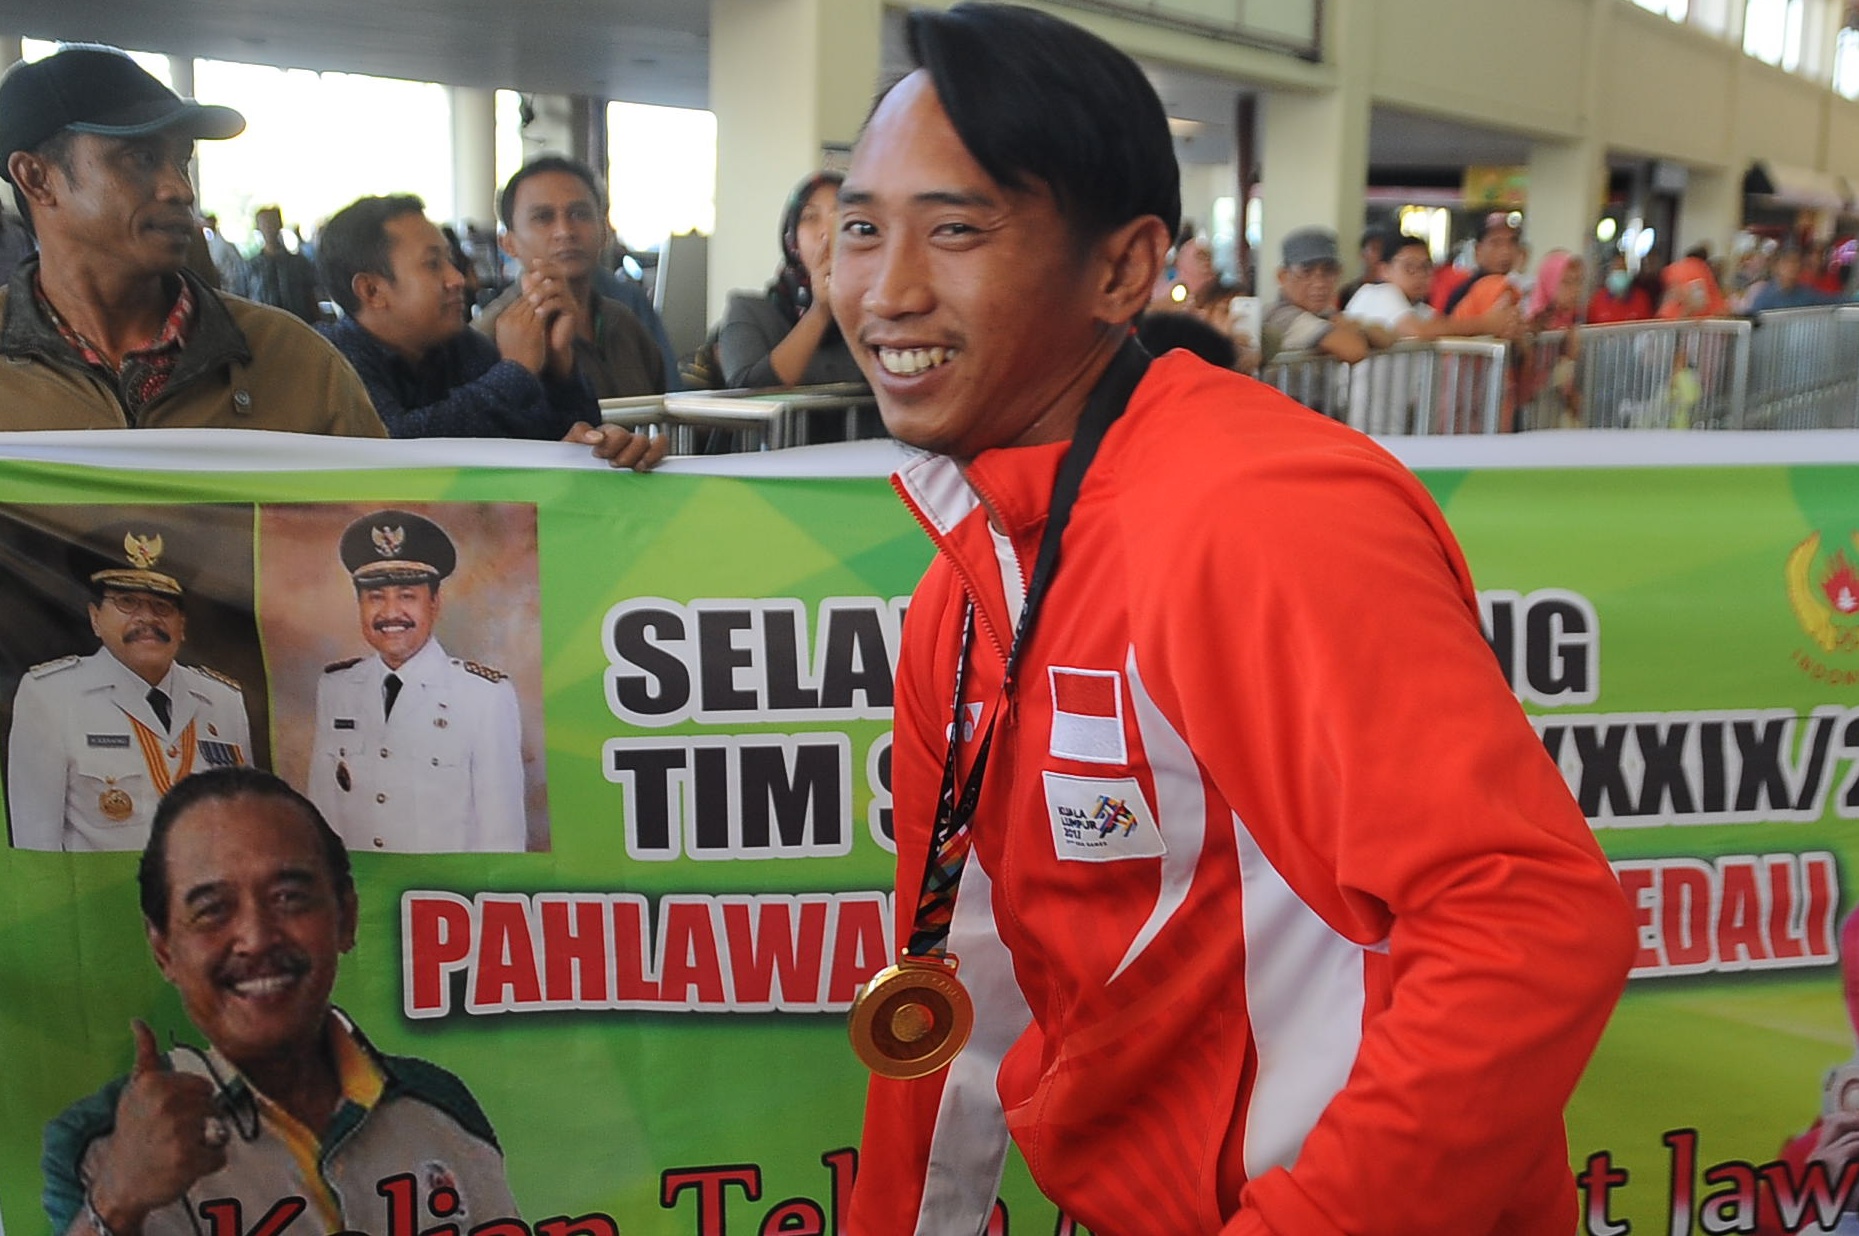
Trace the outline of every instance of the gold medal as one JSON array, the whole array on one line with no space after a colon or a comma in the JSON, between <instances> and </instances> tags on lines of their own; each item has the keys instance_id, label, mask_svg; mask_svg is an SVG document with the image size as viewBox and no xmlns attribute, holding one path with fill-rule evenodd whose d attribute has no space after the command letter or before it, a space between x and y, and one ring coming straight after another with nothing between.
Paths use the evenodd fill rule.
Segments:
<instances>
[{"instance_id":1,"label":"gold medal","mask_svg":"<svg viewBox=\"0 0 1859 1236\"><path fill-rule=\"evenodd\" d=\"M119 788L111 787L99 794L98 807L108 819L118 822L128 819L134 812L134 801L128 793Z\"/></svg>"},{"instance_id":2,"label":"gold medal","mask_svg":"<svg viewBox=\"0 0 1859 1236\"><path fill-rule=\"evenodd\" d=\"M925 1077L945 1067L965 1045L974 1024L973 1001L956 976L956 958L908 956L874 975L855 995L849 1023L849 1033L855 1053L871 1072L897 1080Z\"/></svg>"}]
</instances>

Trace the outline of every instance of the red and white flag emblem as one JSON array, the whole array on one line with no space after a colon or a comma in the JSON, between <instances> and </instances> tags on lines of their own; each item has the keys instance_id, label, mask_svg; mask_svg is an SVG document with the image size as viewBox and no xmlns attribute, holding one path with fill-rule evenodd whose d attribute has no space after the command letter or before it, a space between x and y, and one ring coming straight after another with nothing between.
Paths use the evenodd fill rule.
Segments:
<instances>
[{"instance_id":1,"label":"red and white flag emblem","mask_svg":"<svg viewBox=\"0 0 1859 1236\"><path fill-rule=\"evenodd\" d=\"M1128 762L1123 723L1121 680L1119 672L1057 667L1048 668L1053 701L1053 712L1049 752L1054 757L1098 764L1124 764Z\"/></svg>"}]
</instances>

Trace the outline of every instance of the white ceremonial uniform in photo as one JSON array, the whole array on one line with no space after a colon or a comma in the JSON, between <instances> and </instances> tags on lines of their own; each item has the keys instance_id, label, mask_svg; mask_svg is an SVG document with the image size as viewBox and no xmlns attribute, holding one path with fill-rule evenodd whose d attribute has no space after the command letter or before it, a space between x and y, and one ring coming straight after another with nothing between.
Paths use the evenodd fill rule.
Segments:
<instances>
[{"instance_id":1,"label":"white ceremonial uniform in photo","mask_svg":"<svg viewBox=\"0 0 1859 1236\"><path fill-rule=\"evenodd\" d=\"M242 692L234 681L206 670L175 663L157 687L169 698L170 720L164 727L149 699L150 685L104 649L85 657L72 656L34 666L23 677L15 697L7 767L7 803L13 846L24 849L82 851L143 849L158 800L181 777L211 767L251 762L250 726Z\"/></svg>"},{"instance_id":2,"label":"white ceremonial uniform in photo","mask_svg":"<svg viewBox=\"0 0 1859 1236\"><path fill-rule=\"evenodd\" d=\"M395 672L402 682L389 715L385 687L389 670L378 654L328 667L319 682L309 796L352 850L407 852L513 852L525 849L526 828L519 706L514 686L502 672L449 656L434 638Z\"/></svg>"}]
</instances>

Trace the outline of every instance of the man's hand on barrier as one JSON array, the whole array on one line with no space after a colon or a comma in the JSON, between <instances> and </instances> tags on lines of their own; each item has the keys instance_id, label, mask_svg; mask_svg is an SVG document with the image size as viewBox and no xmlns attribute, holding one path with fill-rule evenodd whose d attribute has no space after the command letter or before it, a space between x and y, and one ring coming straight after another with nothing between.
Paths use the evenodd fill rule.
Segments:
<instances>
[{"instance_id":1,"label":"man's hand on barrier","mask_svg":"<svg viewBox=\"0 0 1859 1236\"><path fill-rule=\"evenodd\" d=\"M665 435L651 436L641 433L634 433L616 425L591 426L578 421L563 440L591 446L595 457L607 461L610 466L617 469L629 468L638 472L650 471L662 461L669 449L669 440Z\"/></svg>"},{"instance_id":2,"label":"man's hand on barrier","mask_svg":"<svg viewBox=\"0 0 1859 1236\"><path fill-rule=\"evenodd\" d=\"M131 1023L137 1046L134 1065L116 1107L115 1128L92 1176L89 1203L114 1236L136 1236L148 1214L179 1199L197 1180L225 1166L229 1130L215 1102L214 1085L203 1076L173 1072L161 1055L152 1031L139 1019Z\"/></svg>"},{"instance_id":3,"label":"man's hand on barrier","mask_svg":"<svg viewBox=\"0 0 1859 1236\"><path fill-rule=\"evenodd\" d=\"M1523 334L1525 323L1520 309L1514 300L1505 299L1485 312L1477 321L1477 334L1488 335L1514 341Z\"/></svg>"}]
</instances>

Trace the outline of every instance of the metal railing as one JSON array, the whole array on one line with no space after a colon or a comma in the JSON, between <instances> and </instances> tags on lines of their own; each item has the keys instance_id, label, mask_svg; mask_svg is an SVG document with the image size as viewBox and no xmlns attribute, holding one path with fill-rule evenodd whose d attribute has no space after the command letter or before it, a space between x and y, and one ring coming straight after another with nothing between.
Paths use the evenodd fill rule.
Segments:
<instances>
[{"instance_id":1,"label":"metal railing","mask_svg":"<svg viewBox=\"0 0 1859 1236\"><path fill-rule=\"evenodd\" d=\"M874 405L869 389L857 382L765 390L745 389L677 393L601 400L602 420L636 430L669 434L672 454L760 451L807 444L819 433L826 440L851 440L861 434L861 414Z\"/></svg>"},{"instance_id":2,"label":"metal railing","mask_svg":"<svg viewBox=\"0 0 1859 1236\"><path fill-rule=\"evenodd\" d=\"M1316 350L1279 353L1261 368L1261 379L1306 406L1370 433L1407 435L1493 433L1501 427L1506 391L1506 345L1494 340L1456 339L1425 343L1401 343L1349 365Z\"/></svg>"},{"instance_id":3,"label":"metal railing","mask_svg":"<svg viewBox=\"0 0 1859 1236\"><path fill-rule=\"evenodd\" d=\"M1758 429L1859 428L1859 305L1768 312L1756 318L1637 322L1534 335L1519 354L1500 341L1447 339L1429 343L1402 343L1349 366L1317 351L1280 354L1262 368L1260 378L1300 402L1368 433L1406 435L1584 428L1661 429Z\"/></svg>"},{"instance_id":4,"label":"metal railing","mask_svg":"<svg viewBox=\"0 0 1859 1236\"><path fill-rule=\"evenodd\" d=\"M1590 428L1673 429L1740 428L1748 391L1750 322L1736 319L1705 319L1692 321L1642 322L1580 328L1577 332L1576 374L1579 393L1577 423Z\"/></svg>"},{"instance_id":5,"label":"metal railing","mask_svg":"<svg viewBox=\"0 0 1859 1236\"><path fill-rule=\"evenodd\" d=\"M1831 308L1780 310L1760 315L1750 343L1748 402L1742 428L1806 428L1859 427L1859 307L1840 306Z\"/></svg>"}]
</instances>

